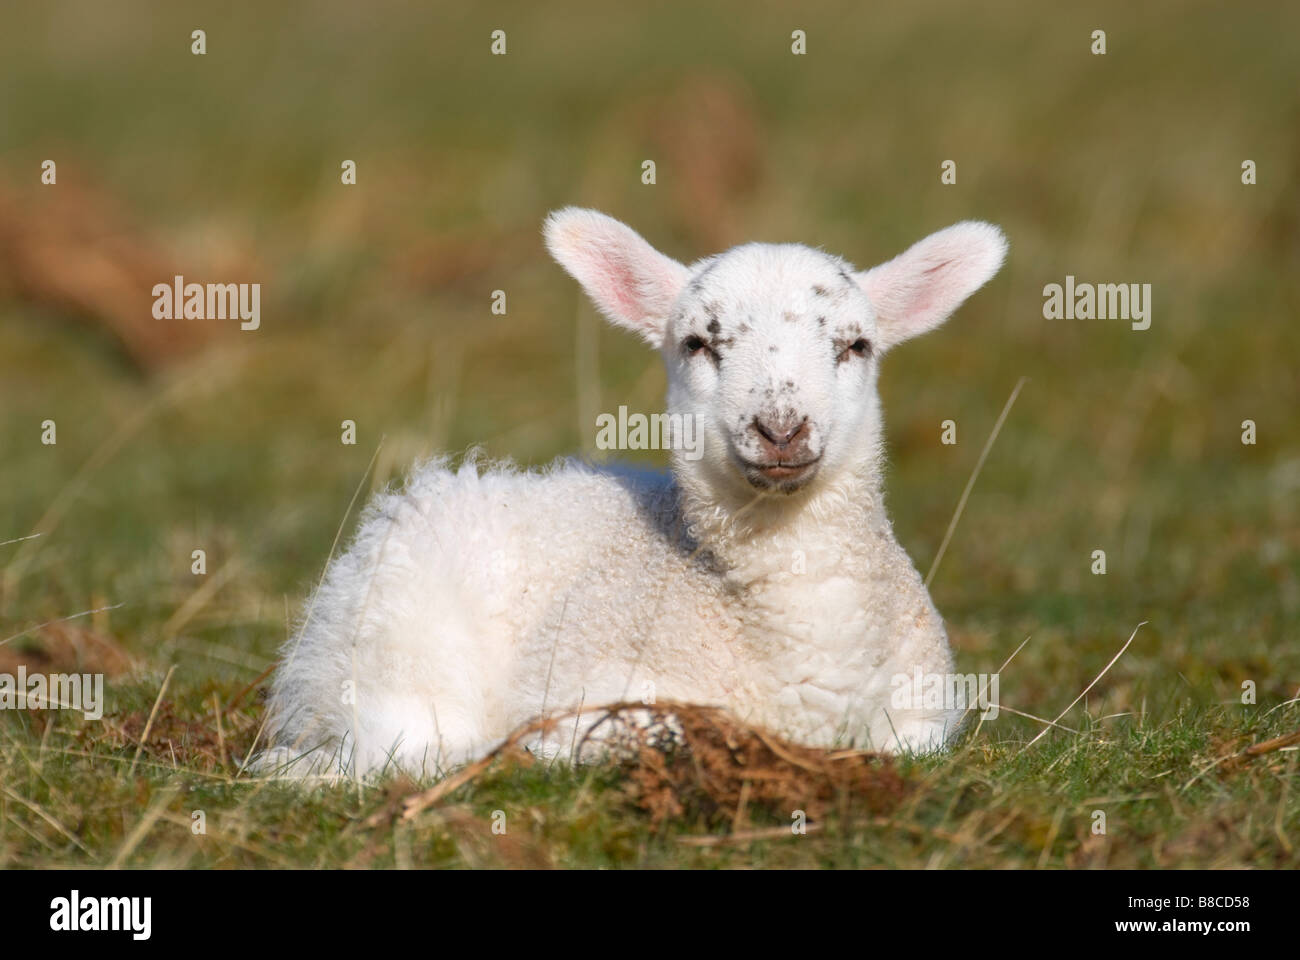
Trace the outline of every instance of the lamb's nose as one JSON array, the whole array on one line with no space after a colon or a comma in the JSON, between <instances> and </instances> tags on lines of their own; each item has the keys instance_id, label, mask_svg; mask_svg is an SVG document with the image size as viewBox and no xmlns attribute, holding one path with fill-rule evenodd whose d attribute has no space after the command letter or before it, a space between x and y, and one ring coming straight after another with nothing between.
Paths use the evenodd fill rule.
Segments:
<instances>
[{"instance_id":1,"label":"lamb's nose","mask_svg":"<svg viewBox=\"0 0 1300 960\"><path fill-rule=\"evenodd\" d=\"M786 449L806 432L807 424L806 416L797 420L788 419L766 423L755 416L753 423L755 429L765 441L778 451L782 451Z\"/></svg>"}]
</instances>

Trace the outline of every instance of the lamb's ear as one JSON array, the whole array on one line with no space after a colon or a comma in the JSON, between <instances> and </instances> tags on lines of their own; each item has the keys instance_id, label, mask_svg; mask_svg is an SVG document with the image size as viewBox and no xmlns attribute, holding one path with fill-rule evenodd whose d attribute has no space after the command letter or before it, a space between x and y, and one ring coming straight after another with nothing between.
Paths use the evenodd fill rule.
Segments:
<instances>
[{"instance_id":1,"label":"lamb's ear","mask_svg":"<svg viewBox=\"0 0 1300 960\"><path fill-rule=\"evenodd\" d=\"M1007 249L1007 242L999 227L984 222L964 221L939 231L918 242L894 259L856 275L855 279L871 301L877 313L877 348L883 350L939 326L970 295L990 279L1002 265Z\"/></svg>"},{"instance_id":2,"label":"lamb's ear","mask_svg":"<svg viewBox=\"0 0 1300 960\"><path fill-rule=\"evenodd\" d=\"M622 223L596 211L570 207L551 213L544 226L545 242L552 255L583 287L596 306L615 324L638 333L655 348L661 344L670 308L689 279L689 269L657 251L638 234Z\"/></svg>"}]
</instances>

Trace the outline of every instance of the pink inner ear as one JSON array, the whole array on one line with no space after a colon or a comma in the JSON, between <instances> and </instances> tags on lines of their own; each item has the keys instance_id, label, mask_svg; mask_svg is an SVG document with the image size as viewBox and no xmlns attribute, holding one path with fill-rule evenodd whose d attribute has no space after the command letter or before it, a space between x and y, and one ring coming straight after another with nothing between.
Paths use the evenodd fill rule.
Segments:
<instances>
[{"instance_id":1,"label":"pink inner ear","mask_svg":"<svg viewBox=\"0 0 1300 960\"><path fill-rule=\"evenodd\" d=\"M633 330L654 344L661 335L661 322L690 273L685 267L660 253L628 227L603 215L590 211L572 210L555 215L548 223L548 244L556 258L581 284L600 310L615 324Z\"/></svg>"},{"instance_id":2,"label":"pink inner ear","mask_svg":"<svg viewBox=\"0 0 1300 960\"><path fill-rule=\"evenodd\" d=\"M612 319L653 338L660 334L659 323L667 313L689 274L685 268L663 256L649 247L639 258L642 251L600 250L592 259L593 274L596 279L592 295Z\"/></svg>"},{"instance_id":3,"label":"pink inner ear","mask_svg":"<svg viewBox=\"0 0 1300 960\"><path fill-rule=\"evenodd\" d=\"M964 222L927 237L894 259L858 276L859 283L877 308L881 339L885 347L937 327L972 293L986 282L997 271L1005 254L1006 244L1000 231L988 224Z\"/></svg>"},{"instance_id":4,"label":"pink inner ear","mask_svg":"<svg viewBox=\"0 0 1300 960\"><path fill-rule=\"evenodd\" d=\"M904 258L899 261L884 265L867 286L867 291L878 311L883 340L887 344L902 341L937 326L965 296L961 284L957 282L960 269L951 259L925 268Z\"/></svg>"},{"instance_id":5,"label":"pink inner ear","mask_svg":"<svg viewBox=\"0 0 1300 960\"><path fill-rule=\"evenodd\" d=\"M644 321L646 312L643 300L643 282L638 280L637 274L622 257L608 252L602 252L600 256L601 262L597 268L600 284L598 296L606 300L608 310L628 322L640 326Z\"/></svg>"},{"instance_id":6,"label":"pink inner ear","mask_svg":"<svg viewBox=\"0 0 1300 960\"><path fill-rule=\"evenodd\" d=\"M961 263L948 259L928 267L917 277L908 278L906 291L907 303L905 310L905 322L919 324L924 328L928 326L928 319L938 312L947 313L962 301L968 293L961 283Z\"/></svg>"}]
</instances>

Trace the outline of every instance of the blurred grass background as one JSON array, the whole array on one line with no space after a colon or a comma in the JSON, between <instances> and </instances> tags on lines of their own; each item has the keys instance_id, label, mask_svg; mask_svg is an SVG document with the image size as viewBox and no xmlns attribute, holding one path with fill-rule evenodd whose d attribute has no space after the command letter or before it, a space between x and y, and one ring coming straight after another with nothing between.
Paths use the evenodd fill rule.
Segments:
<instances>
[{"instance_id":1,"label":"blurred grass background","mask_svg":"<svg viewBox=\"0 0 1300 960\"><path fill-rule=\"evenodd\" d=\"M22 249L30 231L102 206L87 247L138 243L160 263L141 291L180 272L190 281L262 283L262 329L228 332L180 361L142 370L87 309L31 294L12 256L0 271L0 538L42 537L1 547L0 638L79 611L121 603L84 621L127 653L146 708L170 664L176 698L227 700L269 665L291 616L318 575L353 492L385 437L362 494L397 478L415 456L474 445L530 465L591 445L597 411L658 408L664 383L658 360L627 335L605 328L540 244L541 218L565 203L597 207L631 224L665 252L687 261L747 240L806 241L868 267L948 223L971 216L1002 224L1013 246L1006 268L945 327L888 357L881 380L890 450L889 499L899 537L925 573L990 428L1019 376L1030 378L989 458L932 587L963 670L992 671L1026 635L1034 638L1001 682L1004 703L1052 717L1096 674L1141 619L1150 623L1088 702L1094 714L1235 702L1246 679L1271 706L1300 688L1300 328L1300 64L1295 44L1300 8L1274 3L1025 4L656 4L640 12L595 4L411 5L385 1L370 4L54 3L10 7L0 37L0 208L11 249ZM1152 283L1152 328L1135 333L1125 321L1044 321L1043 284L1078 281ZM20 657L40 652L37 630L10 644ZM191 575L191 550L207 550L208 578ZM489 56L490 32L507 31L508 55ZM939 444L941 421L958 422L958 445ZM58 186L39 184L43 160L58 162ZM358 444L339 444L341 420L357 421ZM1107 576L1089 574L1092 550L1107 551ZM791 55L791 30L807 31L808 55ZM341 161L357 162L357 186L339 184ZM207 31L207 55L190 54L191 30ZM1106 30L1108 54L1091 55L1091 30ZM57 446L39 443L44 419L57 421ZM494 289L507 291L508 315L489 312ZM1259 424L1256 446L1239 442L1246 418ZM957 162L957 185L940 184L942 161ZM657 184L641 184L643 160L657 161ZM110 707L136 704L110 680ZM1258 164L1258 184L1240 182L1245 159Z\"/></svg>"}]
</instances>

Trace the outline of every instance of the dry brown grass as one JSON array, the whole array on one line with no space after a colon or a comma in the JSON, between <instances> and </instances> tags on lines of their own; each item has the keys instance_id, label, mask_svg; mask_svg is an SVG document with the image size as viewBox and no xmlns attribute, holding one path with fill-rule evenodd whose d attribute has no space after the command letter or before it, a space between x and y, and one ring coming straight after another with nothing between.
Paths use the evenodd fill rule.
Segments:
<instances>
[{"instance_id":1,"label":"dry brown grass","mask_svg":"<svg viewBox=\"0 0 1300 960\"><path fill-rule=\"evenodd\" d=\"M702 821L707 827L726 826L735 833L746 829L752 814L758 812L785 821L801 810L810 823L819 823L834 804L841 817L855 812L879 817L893 810L907 793L908 784L889 757L863 750L822 750L801 745L742 721L718 707L671 702L648 706L638 702L624 702L582 711L597 720L574 751L579 756L589 756L586 745L598 741L623 774L623 793L632 806L646 814L655 829L672 820ZM536 720L520 727L493 752L428 789L416 792L399 785L383 808L368 819L367 826L381 826L399 817L409 822L499 763L533 763L520 744L532 735L553 730L572 713Z\"/></svg>"},{"instance_id":2,"label":"dry brown grass","mask_svg":"<svg viewBox=\"0 0 1300 960\"><path fill-rule=\"evenodd\" d=\"M16 644L0 645L0 673L14 673L21 665L30 673L101 673L109 677L118 676L128 671L132 665L131 656L117 638L106 632L64 621L44 625L33 631L31 638L20 647Z\"/></svg>"},{"instance_id":3,"label":"dry brown grass","mask_svg":"<svg viewBox=\"0 0 1300 960\"><path fill-rule=\"evenodd\" d=\"M36 193L0 192L0 291L39 309L67 315L105 332L140 370L151 371L191 355L231 332L231 324L209 319L162 323L153 318L153 286L186 272L161 239L135 223L112 190L94 185L65 163L57 187ZM252 273L245 254L223 267L242 277Z\"/></svg>"},{"instance_id":4,"label":"dry brown grass","mask_svg":"<svg viewBox=\"0 0 1300 960\"><path fill-rule=\"evenodd\" d=\"M676 703L647 707L641 704L620 704L607 708L606 721L615 727L614 741L625 748L626 793L635 805L649 815L653 825L692 815L710 825L725 825L735 831L746 829L751 812L762 810L775 818L788 820L794 811L803 810L811 822L820 822L834 803L843 814L855 808L877 816L888 812L905 796L907 784L888 757L863 750L829 751L803 746L740 720L720 708ZM638 718L648 712L651 720L645 725Z\"/></svg>"},{"instance_id":5,"label":"dry brown grass","mask_svg":"<svg viewBox=\"0 0 1300 960\"><path fill-rule=\"evenodd\" d=\"M151 718L150 710L136 710L105 715L101 728L87 727L82 730L83 742L104 744L116 749L138 749L145 758L161 765L203 773L233 773L251 745L256 728L256 719L245 713L235 712L218 718L216 709L203 719L192 719L185 708L170 700L160 700Z\"/></svg>"}]
</instances>

